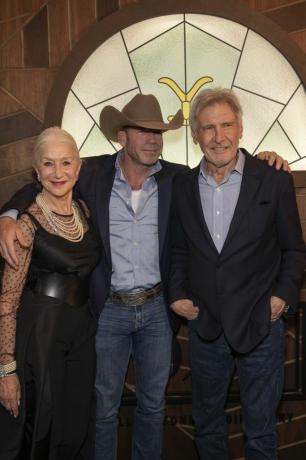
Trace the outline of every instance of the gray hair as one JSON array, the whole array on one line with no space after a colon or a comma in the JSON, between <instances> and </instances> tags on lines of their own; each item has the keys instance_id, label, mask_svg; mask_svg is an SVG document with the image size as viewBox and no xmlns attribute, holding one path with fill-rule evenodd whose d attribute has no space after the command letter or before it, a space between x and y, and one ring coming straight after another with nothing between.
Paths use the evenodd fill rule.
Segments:
<instances>
[{"instance_id":1,"label":"gray hair","mask_svg":"<svg viewBox=\"0 0 306 460\"><path fill-rule=\"evenodd\" d=\"M227 103L232 109L235 114L237 122L241 125L242 123L242 108L239 101L237 97L232 90L223 88L211 88L209 89L205 89L198 93L191 105L190 113L189 117L189 121L191 129L194 133L197 130L198 118L199 113L205 108L216 103Z\"/></svg>"},{"instance_id":2,"label":"gray hair","mask_svg":"<svg viewBox=\"0 0 306 460\"><path fill-rule=\"evenodd\" d=\"M34 165L37 165L40 157L43 151L46 144L52 142L52 141L64 143L69 145L76 153L79 158L79 151L75 139L66 131L59 127L55 126L46 129L39 135L34 146L32 158Z\"/></svg>"}]
</instances>

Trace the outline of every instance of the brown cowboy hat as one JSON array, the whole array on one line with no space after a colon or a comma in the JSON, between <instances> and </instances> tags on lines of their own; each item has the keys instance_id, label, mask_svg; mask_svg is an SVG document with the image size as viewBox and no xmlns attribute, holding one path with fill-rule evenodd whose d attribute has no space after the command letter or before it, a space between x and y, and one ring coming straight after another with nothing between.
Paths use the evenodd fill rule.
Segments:
<instances>
[{"instance_id":1,"label":"brown cowboy hat","mask_svg":"<svg viewBox=\"0 0 306 460\"><path fill-rule=\"evenodd\" d=\"M181 127L183 123L183 115L180 109L168 124L163 121L160 105L154 95L149 95L137 94L130 102L123 107L122 111L120 111L114 107L109 105L103 108L100 115L100 126L103 133L109 140L117 141L118 131L125 127L138 127L164 131L177 129Z\"/></svg>"}]
</instances>

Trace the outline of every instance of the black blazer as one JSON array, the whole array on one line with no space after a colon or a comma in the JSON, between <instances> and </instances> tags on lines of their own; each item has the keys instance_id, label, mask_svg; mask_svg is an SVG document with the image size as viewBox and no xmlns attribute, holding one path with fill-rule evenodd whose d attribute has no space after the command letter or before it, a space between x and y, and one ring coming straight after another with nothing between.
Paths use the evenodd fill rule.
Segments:
<instances>
[{"instance_id":1,"label":"black blazer","mask_svg":"<svg viewBox=\"0 0 306 460\"><path fill-rule=\"evenodd\" d=\"M175 181L173 195L173 216L172 235L173 241L171 277L169 285L169 302L189 297L200 309L198 318L189 324L204 338L210 340L217 338L223 331L229 343L236 351L246 353L256 346L269 333L270 323L270 298L273 294L283 299L293 308L297 307L300 284L305 263L305 248L298 214L292 177L287 173L267 166L266 162L259 161L244 151L246 158L239 197L227 237L220 255L212 240L203 215L198 184L199 166L177 177Z\"/></svg>"},{"instance_id":2,"label":"black blazer","mask_svg":"<svg viewBox=\"0 0 306 460\"><path fill-rule=\"evenodd\" d=\"M78 197L83 199L90 209L91 219L102 241L102 254L101 261L92 274L91 295L96 316L98 317L109 294L111 279L112 267L109 232L109 203L116 170L115 165L117 154L93 157L84 159L75 192ZM161 278L163 285L167 286L170 268L170 255L169 218L173 179L176 174L187 169L185 166L161 160L162 169L155 174L158 187L158 221L159 243L159 254ZM8 209L24 210L33 200L39 189L33 185L23 187L2 209L2 213ZM167 308L171 325L175 331L179 325L179 319Z\"/></svg>"}]
</instances>

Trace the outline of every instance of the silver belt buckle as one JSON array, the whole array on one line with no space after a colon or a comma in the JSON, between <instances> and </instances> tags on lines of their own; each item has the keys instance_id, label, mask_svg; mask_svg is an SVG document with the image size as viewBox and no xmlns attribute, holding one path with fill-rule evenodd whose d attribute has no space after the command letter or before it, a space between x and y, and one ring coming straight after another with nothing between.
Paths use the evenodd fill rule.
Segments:
<instances>
[{"instance_id":1,"label":"silver belt buckle","mask_svg":"<svg viewBox=\"0 0 306 460\"><path fill-rule=\"evenodd\" d=\"M145 303L147 297L145 292L141 292L133 294L132 294L122 297L123 303L124 303L129 306L139 306ZM131 297L134 296L134 298Z\"/></svg>"}]
</instances>

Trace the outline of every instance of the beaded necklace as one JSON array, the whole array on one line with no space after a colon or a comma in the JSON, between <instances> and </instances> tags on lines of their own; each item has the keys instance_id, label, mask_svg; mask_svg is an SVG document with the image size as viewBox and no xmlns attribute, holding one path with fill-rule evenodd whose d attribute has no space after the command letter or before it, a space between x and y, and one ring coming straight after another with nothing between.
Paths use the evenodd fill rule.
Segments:
<instances>
[{"instance_id":1,"label":"beaded necklace","mask_svg":"<svg viewBox=\"0 0 306 460\"><path fill-rule=\"evenodd\" d=\"M84 235L84 227L80 216L78 207L74 201L72 201L72 213L71 218L67 220L67 216L63 216L54 212L50 210L44 198L42 192L36 196L36 202L46 219L50 226L54 231L56 233L66 239L73 242L78 242L82 240Z\"/></svg>"}]
</instances>

